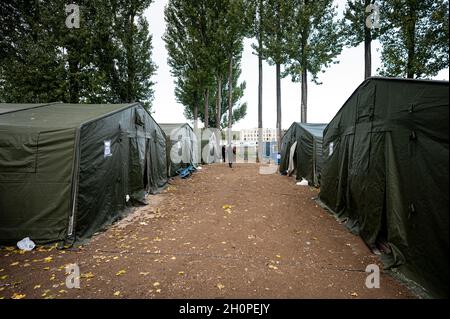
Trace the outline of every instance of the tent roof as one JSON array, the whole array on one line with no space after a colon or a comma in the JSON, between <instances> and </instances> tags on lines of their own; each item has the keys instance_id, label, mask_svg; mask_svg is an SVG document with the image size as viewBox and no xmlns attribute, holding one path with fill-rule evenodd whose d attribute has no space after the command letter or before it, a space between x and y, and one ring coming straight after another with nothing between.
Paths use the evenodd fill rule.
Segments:
<instances>
[{"instance_id":1,"label":"tent roof","mask_svg":"<svg viewBox=\"0 0 450 319\"><path fill-rule=\"evenodd\" d=\"M191 126L187 123L159 123L159 125L161 128L166 134L166 135L170 135L170 134L174 128L175 129L182 127L187 126L192 130Z\"/></svg>"},{"instance_id":2,"label":"tent roof","mask_svg":"<svg viewBox=\"0 0 450 319\"><path fill-rule=\"evenodd\" d=\"M0 115L3 114L15 112L27 109L30 109L39 107L50 104L54 104L52 103L25 103L21 104L7 103L1 103L0 106Z\"/></svg>"},{"instance_id":3,"label":"tent roof","mask_svg":"<svg viewBox=\"0 0 450 319\"><path fill-rule=\"evenodd\" d=\"M397 82L401 83L402 82L407 86L414 83L422 83L428 85L443 85L448 86L450 82L446 81L438 80L416 79L403 78L387 77L380 77L374 76L366 79L356 88L336 114L335 117L336 118L353 98L354 98L359 91L360 90L365 87L368 83L376 81L383 82Z\"/></svg>"},{"instance_id":4,"label":"tent roof","mask_svg":"<svg viewBox=\"0 0 450 319\"><path fill-rule=\"evenodd\" d=\"M295 122L295 124L301 127L312 135L317 138L323 138L323 132L328 124L318 123L305 123Z\"/></svg>"},{"instance_id":5,"label":"tent roof","mask_svg":"<svg viewBox=\"0 0 450 319\"><path fill-rule=\"evenodd\" d=\"M33 128L48 128L52 129L73 128L78 127L83 124L103 117L138 104L139 103L123 104L75 104L54 103L50 104L0 104L0 125Z\"/></svg>"}]
</instances>

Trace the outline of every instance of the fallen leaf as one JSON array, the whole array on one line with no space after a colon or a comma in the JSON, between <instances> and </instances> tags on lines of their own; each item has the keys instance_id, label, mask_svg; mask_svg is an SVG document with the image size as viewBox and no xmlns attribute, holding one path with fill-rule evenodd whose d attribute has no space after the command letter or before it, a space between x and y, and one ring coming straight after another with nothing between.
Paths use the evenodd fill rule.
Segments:
<instances>
[{"instance_id":1,"label":"fallen leaf","mask_svg":"<svg viewBox=\"0 0 450 319\"><path fill-rule=\"evenodd\" d=\"M43 259L43 261L47 263L51 262L52 261L52 257L50 256Z\"/></svg>"},{"instance_id":2,"label":"fallen leaf","mask_svg":"<svg viewBox=\"0 0 450 319\"><path fill-rule=\"evenodd\" d=\"M87 272L89 273L85 273L81 274L81 278L89 279L94 277L94 274L91 272Z\"/></svg>"},{"instance_id":3,"label":"fallen leaf","mask_svg":"<svg viewBox=\"0 0 450 319\"><path fill-rule=\"evenodd\" d=\"M120 276L126 273L126 270L119 270L116 274L116 276Z\"/></svg>"},{"instance_id":4,"label":"fallen leaf","mask_svg":"<svg viewBox=\"0 0 450 319\"><path fill-rule=\"evenodd\" d=\"M357 297L359 295L355 292L351 293L351 296Z\"/></svg>"},{"instance_id":5,"label":"fallen leaf","mask_svg":"<svg viewBox=\"0 0 450 319\"><path fill-rule=\"evenodd\" d=\"M226 287L222 284L220 283L218 283L217 286L218 289L221 290Z\"/></svg>"},{"instance_id":6,"label":"fallen leaf","mask_svg":"<svg viewBox=\"0 0 450 319\"><path fill-rule=\"evenodd\" d=\"M223 205L222 208L225 210L230 209L233 207L230 205Z\"/></svg>"},{"instance_id":7,"label":"fallen leaf","mask_svg":"<svg viewBox=\"0 0 450 319\"><path fill-rule=\"evenodd\" d=\"M26 297L26 294L24 294L14 293L12 297L10 298L15 299L22 299Z\"/></svg>"},{"instance_id":8,"label":"fallen leaf","mask_svg":"<svg viewBox=\"0 0 450 319\"><path fill-rule=\"evenodd\" d=\"M34 289L38 289L41 288L41 285L36 285L35 284Z\"/></svg>"},{"instance_id":9,"label":"fallen leaf","mask_svg":"<svg viewBox=\"0 0 450 319\"><path fill-rule=\"evenodd\" d=\"M15 266L19 264L19 262L14 262L9 265L14 266Z\"/></svg>"},{"instance_id":10,"label":"fallen leaf","mask_svg":"<svg viewBox=\"0 0 450 319\"><path fill-rule=\"evenodd\" d=\"M150 273L148 272L141 272L138 274L145 276L146 276Z\"/></svg>"},{"instance_id":11,"label":"fallen leaf","mask_svg":"<svg viewBox=\"0 0 450 319\"><path fill-rule=\"evenodd\" d=\"M179 271L178 273L179 275L183 275L186 273L183 271Z\"/></svg>"},{"instance_id":12,"label":"fallen leaf","mask_svg":"<svg viewBox=\"0 0 450 319\"><path fill-rule=\"evenodd\" d=\"M271 264L267 266L270 268L276 270L279 268Z\"/></svg>"},{"instance_id":13,"label":"fallen leaf","mask_svg":"<svg viewBox=\"0 0 450 319\"><path fill-rule=\"evenodd\" d=\"M160 283L158 282L154 282L156 283L153 283L154 288L155 287L160 286Z\"/></svg>"},{"instance_id":14,"label":"fallen leaf","mask_svg":"<svg viewBox=\"0 0 450 319\"><path fill-rule=\"evenodd\" d=\"M8 275L4 275L0 277L1 280L6 280L4 279L8 278Z\"/></svg>"},{"instance_id":15,"label":"fallen leaf","mask_svg":"<svg viewBox=\"0 0 450 319\"><path fill-rule=\"evenodd\" d=\"M115 293L114 291L114 296L119 296L120 295L120 291L116 291Z\"/></svg>"}]
</instances>

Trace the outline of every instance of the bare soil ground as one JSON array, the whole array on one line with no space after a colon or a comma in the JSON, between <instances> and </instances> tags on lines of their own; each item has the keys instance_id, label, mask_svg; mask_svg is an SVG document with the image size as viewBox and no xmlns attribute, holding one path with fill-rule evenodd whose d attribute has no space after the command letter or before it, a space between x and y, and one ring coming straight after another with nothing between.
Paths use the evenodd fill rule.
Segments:
<instances>
[{"instance_id":1,"label":"bare soil ground","mask_svg":"<svg viewBox=\"0 0 450 319\"><path fill-rule=\"evenodd\" d=\"M360 238L351 234L328 213L318 206L313 199L318 195L318 190L305 186L297 186L293 179L278 174L260 175L256 164L237 164L231 170L225 163L206 166L187 180L175 179L164 193L149 197L150 205L138 209L94 238L82 247L63 250L41 247L29 253L6 247L0 251L0 298L272 298L416 298L404 286L382 271L379 289L366 289L366 266L373 263L381 265L377 256L373 255ZM81 273L81 288L66 288L65 264L78 263Z\"/></svg>"}]
</instances>

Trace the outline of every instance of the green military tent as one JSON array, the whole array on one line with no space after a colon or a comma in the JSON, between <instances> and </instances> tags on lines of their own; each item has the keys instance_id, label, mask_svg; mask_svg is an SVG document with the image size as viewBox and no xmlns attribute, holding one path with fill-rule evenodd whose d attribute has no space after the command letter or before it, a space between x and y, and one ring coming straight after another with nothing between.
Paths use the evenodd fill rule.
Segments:
<instances>
[{"instance_id":1,"label":"green military tent","mask_svg":"<svg viewBox=\"0 0 450 319\"><path fill-rule=\"evenodd\" d=\"M198 163L198 150L197 139L191 126L186 123L160 123L160 127L165 131L167 143L167 148L166 152L167 156L168 176L175 176L178 169L185 167L192 163L194 164Z\"/></svg>"},{"instance_id":2,"label":"green military tent","mask_svg":"<svg viewBox=\"0 0 450 319\"><path fill-rule=\"evenodd\" d=\"M283 136L281 146L281 152L280 173L290 175L296 175L297 180L304 178L308 181L310 185L319 185L322 162L322 144L323 132L327 124L319 124L294 122Z\"/></svg>"},{"instance_id":3,"label":"green military tent","mask_svg":"<svg viewBox=\"0 0 450 319\"><path fill-rule=\"evenodd\" d=\"M146 192L154 192L163 187L167 180L165 134L140 103L91 105L54 103L50 104L0 104L0 243L13 243L27 236L37 243L60 242L72 242L87 238L107 224L118 218L133 200L142 201Z\"/></svg>"},{"instance_id":4,"label":"green military tent","mask_svg":"<svg viewBox=\"0 0 450 319\"><path fill-rule=\"evenodd\" d=\"M432 296L447 297L449 282L449 193L449 86L448 82L373 77L366 80L355 90L324 131L324 162L322 170L320 201L344 221L351 230L359 234L370 247L384 247L383 259L387 267L397 267L404 274L427 290Z\"/></svg>"}]
</instances>

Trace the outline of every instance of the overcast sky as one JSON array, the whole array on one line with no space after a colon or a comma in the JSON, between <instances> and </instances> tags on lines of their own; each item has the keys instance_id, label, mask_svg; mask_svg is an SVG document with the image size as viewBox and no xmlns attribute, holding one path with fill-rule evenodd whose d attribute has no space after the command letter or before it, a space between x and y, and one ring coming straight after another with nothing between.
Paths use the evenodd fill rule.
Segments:
<instances>
[{"instance_id":1,"label":"overcast sky","mask_svg":"<svg viewBox=\"0 0 450 319\"><path fill-rule=\"evenodd\" d=\"M319 81L324 83L316 86L313 82L308 82L308 123L328 123L351 94L364 79L364 50L362 44L354 48L344 48L341 54L337 58L340 62L330 67L319 76ZM150 30L153 35L153 50L152 59L158 66L157 74L153 78L155 84L155 98L153 104L154 118L161 123L173 123L190 122L184 116L184 107L176 101L174 93L174 82L167 64L167 53L162 37L165 31L164 10L167 0L156 0L145 13L150 25ZM258 97L258 57L252 53L251 44L254 40L246 39L244 43L244 50L241 63L242 71L240 81L246 81L247 87L242 102L246 101L248 105L247 114L245 118L234 124L234 129L253 128L257 127L258 121L257 109ZM281 81L282 109L282 128L288 128L293 121L300 121L300 83L292 83L289 76ZM276 88L275 67L264 63L263 70L263 126L273 128L276 124ZM372 45L372 71L376 76L376 70L380 65L379 41L375 41ZM448 69L440 72L436 78L440 80L448 80ZM339 12L343 11L346 0L335 0Z\"/></svg>"}]
</instances>

